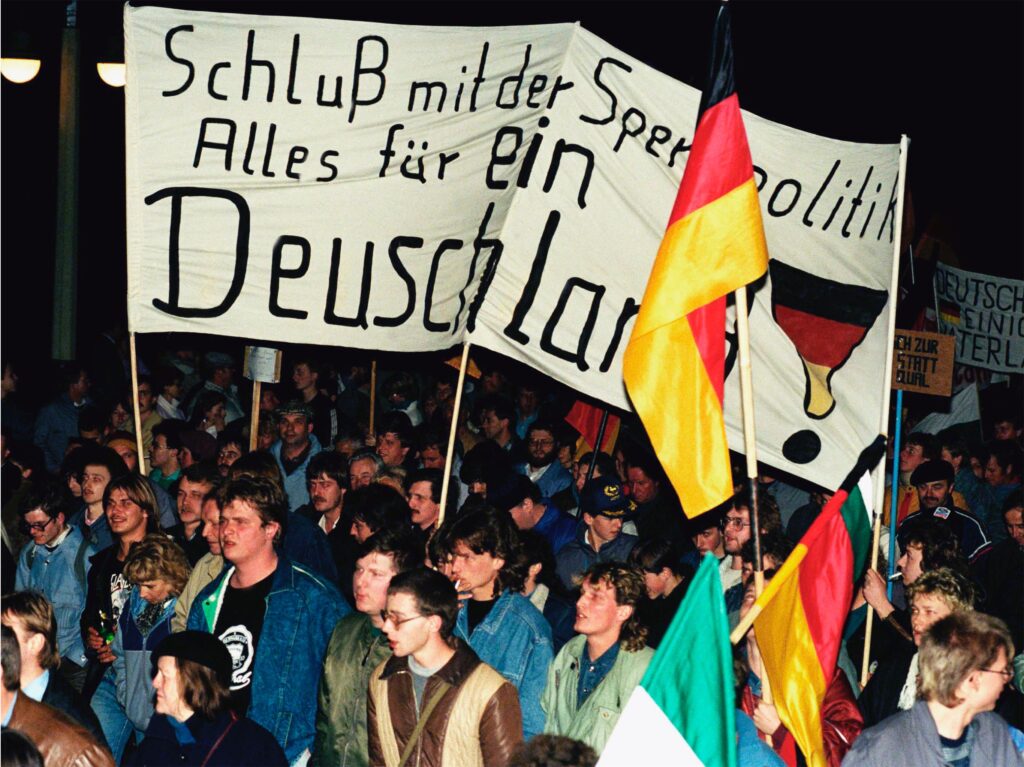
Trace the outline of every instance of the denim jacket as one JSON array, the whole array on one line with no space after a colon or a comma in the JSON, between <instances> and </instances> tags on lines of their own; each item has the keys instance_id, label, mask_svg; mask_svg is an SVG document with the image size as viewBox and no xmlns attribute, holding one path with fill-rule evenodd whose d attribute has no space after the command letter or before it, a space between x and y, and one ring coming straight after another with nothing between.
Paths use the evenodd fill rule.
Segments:
<instances>
[{"instance_id":1,"label":"denim jacket","mask_svg":"<svg viewBox=\"0 0 1024 767\"><path fill-rule=\"evenodd\" d=\"M518 689L525 740L543 731L545 718L540 705L541 696L546 683L547 670L553 659L551 629L545 618L527 598L506 589L500 596L484 620L469 635L467 606L463 603L458 613L455 634L466 641L482 660L500 673Z\"/></svg>"},{"instance_id":2,"label":"denim jacket","mask_svg":"<svg viewBox=\"0 0 1024 767\"><path fill-rule=\"evenodd\" d=\"M306 475L306 469L311 459L323 449L315 434L310 434L310 449L304 461L291 474L287 473L281 459L282 445L281 440L276 440L271 446L269 451L274 458L281 472L283 480L283 485L289 504L289 511L294 512L297 508L310 503Z\"/></svg>"},{"instance_id":3,"label":"denim jacket","mask_svg":"<svg viewBox=\"0 0 1024 767\"><path fill-rule=\"evenodd\" d=\"M255 655L251 702L246 716L270 731L284 750L290 763L295 763L314 743L317 689L327 645L335 624L351 610L335 587L319 576L292 562L279 552L261 634ZM223 572L201 591L193 603L188 617L187 628L212 633L226 592L226 585L236 569L232 566Z\"/></svg>"},{"instance_id":4,"label":"denim jacket","mask_svg":"<svg viewBox=\"0 0 1024 767\"><path fill-rule=\"evenodd\" d=\"M83 666L86 661L84 645L80 631L79 620L86 603L86 577L89 566L89 559L93 552L77 527L71 526L67 535L53 552L31 542L25 545L19 557L15 585L18 590L31 589L41 592L53 605L57 626L57 643L59 654ZM78 556L82 547L86 549Z\"/></svg>"}]
</instances>

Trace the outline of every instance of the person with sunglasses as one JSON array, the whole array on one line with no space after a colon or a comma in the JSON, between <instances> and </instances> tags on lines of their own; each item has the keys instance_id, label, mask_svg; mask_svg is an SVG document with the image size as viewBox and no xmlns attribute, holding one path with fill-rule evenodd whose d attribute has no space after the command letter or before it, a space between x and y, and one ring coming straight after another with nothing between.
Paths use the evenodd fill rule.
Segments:
<instances>
[{"instance_id":1,"label":"person with sunglasses","mask_svg":"<svg viewBox=\"0 0 1024 767\"><path fill-rule=\"evenodd\" d=\"M87 594L86 573L89 557L94 553L78 528L66 522L69 500L67 491L60 483L48 482L36 486L26 497L21 508L21 528L31 539L20 552L14 588L20 591L30 589L42 593L53 606L57 625L57 647L61 657L59 668L66 680L78 691L82 689L87 661L79 620L85 607Z\"/></svg>"}]
</instances>

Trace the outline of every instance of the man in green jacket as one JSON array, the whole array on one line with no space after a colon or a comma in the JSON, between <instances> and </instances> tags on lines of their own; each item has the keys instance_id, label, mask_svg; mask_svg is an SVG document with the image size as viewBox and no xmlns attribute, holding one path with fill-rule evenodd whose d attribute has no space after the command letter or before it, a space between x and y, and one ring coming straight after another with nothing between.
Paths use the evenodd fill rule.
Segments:
<instances>
[{"instance_id":1,"label":"man in green jacket","mask_svg":"<svg viewBox=\"0 0 1024 767\"><path fill-rule=\"evenodd\" d=\"M367 692L372 671L390 654L388 642L381 631L389 583L394 576L423 564L424 552L416 538L406 533L382 529L367 539L359 548L353 580L355 611L338 622L329 641L319 688L315 739L310 764L314 767L366 767L368 763L367 715Z\"/></svg>"},{"instance_id":2,"label":"man in green jacket","mask_svg":"<svg viewBox=\"0 0 1024 767\"><path fill-rule=\"evenodd\" d=\"M566 736L587 743L600 754L632 692L642 678L654 653L645 644L646 629L639 624L635 614L636 606L645 592L644 578L639 570L617 562L604 562L593 565L583 577L574 628L580 635L567 642L550 667L542 700L542 708L546 714L545 733Z\"/></svg>"}]
</instances>

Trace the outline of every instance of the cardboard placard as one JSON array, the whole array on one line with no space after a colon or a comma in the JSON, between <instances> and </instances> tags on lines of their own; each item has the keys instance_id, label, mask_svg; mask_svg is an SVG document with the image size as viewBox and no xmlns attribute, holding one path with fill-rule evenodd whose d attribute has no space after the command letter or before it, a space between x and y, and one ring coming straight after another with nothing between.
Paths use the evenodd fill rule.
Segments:
<instances>
[{"instance_id":1,"label":"cardboard placard","mask_svg":"<svg viewBox=\"0 0 1024 767\"><path fill-rule=\"evenodd\" d=\"M952 381L955 347L955 339L951 336L934 333L909 331L895 330L892 387L900 390L940 396L950 396L952 392Z\"/></svg>"},{"instance_id":2,"label":"cardboard placard","mask_svg":"<svg viewBox=\"0 0 1024 767\"><path fill-rule=\"evenodd\" d=\"M243 376L251 380L266 383L276 383L280 381L282 358L282 351L268 347L246 346L243 365Z\"/></svg>"}]
</instances>

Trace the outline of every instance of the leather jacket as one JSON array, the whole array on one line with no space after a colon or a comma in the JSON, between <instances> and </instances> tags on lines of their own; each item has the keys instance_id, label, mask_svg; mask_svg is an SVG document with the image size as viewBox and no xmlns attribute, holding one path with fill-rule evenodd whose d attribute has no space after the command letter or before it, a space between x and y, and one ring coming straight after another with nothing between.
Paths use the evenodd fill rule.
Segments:
<instances>
[{"instance_id":1,"label":"leather jacket","mask_svg":"<svg viewBox=\"0 0 1024 767\"><path fill-rule=\"evenodd\" d=\"M114 762L109 751L98 743L85 729L56 709L30 699L23 693L18 693L8 726L22 732L36 745L47 767L114 767Z\"/></svg>"},{"instance_id":2,"label":"leather jacket","mask_svg":"<svg viewBox=\"0 0 1024 767\"><path fill-rule=\"evenodd\" d=\"M422 695L422 708L426 707L443 681L450 685L433 710L407 762L408 767L438 767L455 764L465 767L505 767L522 741L522 721L516 688L481 660L462 640L454 639L457 644L455 656L428 680ZM368 740L370 764L396 767L417 723L418 716L412 678L407 659L392 656L377 667L371 677L368 698Z\"/></svg>"}]
</instances>

